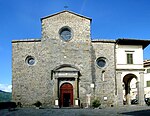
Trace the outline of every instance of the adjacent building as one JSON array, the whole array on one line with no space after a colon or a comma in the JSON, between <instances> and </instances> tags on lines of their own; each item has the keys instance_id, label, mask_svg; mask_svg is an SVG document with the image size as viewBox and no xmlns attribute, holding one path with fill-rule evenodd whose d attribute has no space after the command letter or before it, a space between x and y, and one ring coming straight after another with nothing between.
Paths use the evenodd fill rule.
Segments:
<instances>
[{"instance_id":1,"label":"adjacent building","mask_svg":"<svg viewBox=\"0 0 150 116\"><path fill-rule=\"evenodd\" d=\"M144 60L143 65L144 63L144 71L145 69L144 74L144 98L150 98L150 83L149 85L150 81L150 60ZM130 88L131 90L131 95L130 93L131 100L138 99L137 96L138 95L137 92L137 82L135 78L131 80Z\"/></svg>"},{"instance_id":2,"label":"adjacent building","mask_svg":"<svg viewBox=\"0 0 150 116\"><path fill-rule=\"evenodd\" d=\"M145 98L150 98L150 60L145 60L144 63L145 72L144 73L144 92Z\"/></svg>"}]
</instances>

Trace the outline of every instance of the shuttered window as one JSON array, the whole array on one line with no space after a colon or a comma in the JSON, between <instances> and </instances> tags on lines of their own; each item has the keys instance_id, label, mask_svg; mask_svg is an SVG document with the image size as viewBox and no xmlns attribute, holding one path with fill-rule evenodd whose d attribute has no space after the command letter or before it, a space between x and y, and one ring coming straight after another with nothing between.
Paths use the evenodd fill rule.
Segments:
<instances>
[{"instance_id":1,"label":"shuttered window","mask_svg":"<svg viewBox=\"0 0 150 116\"><path fill-rule=\"evenodd\" d=\"M129 54L128 52L127 57L127 64L133 64L133 54Z\"/></svg>"},{"instance_id":2,"label":"shuttered window","mask_svg":"<svg viewBox=\"0 0 150 116\"><path fill-rule=\"evenodd\" d=\"M150 73L150 69L147 69L147 73Z\"/></svg>"},{"instance_id":3,"label":"shuttered window","mask_svg":"<svg viewBox=\"0 0 150 116\"><path fill-rule=\"evenodd\" d=\"M147 81L147 87L150 87L150 81Z\"/></svg>"}]
</instances>

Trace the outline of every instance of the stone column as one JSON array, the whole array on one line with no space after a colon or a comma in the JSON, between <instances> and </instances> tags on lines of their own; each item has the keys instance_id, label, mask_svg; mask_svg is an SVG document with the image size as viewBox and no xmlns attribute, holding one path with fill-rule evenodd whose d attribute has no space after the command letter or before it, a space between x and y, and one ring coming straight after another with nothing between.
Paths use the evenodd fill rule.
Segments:
<instances>
[{"instance_id":1,"label":"stone column","mask_svg":"<svg viewBox=\"0 0 150 116\"><path fill-rule=\"evenodd\" d=\"M74 87L75 88L74 91L75 91L74 93L74 95L75 93L74 98L77 98L77 85L78 87L77 82L77 78L75 76L75 80Z\"/></svg>"},{"instance_id":2,"label":"stone column","mask_svg":"<svg viewBox=\"0 0 150 116\"><path fill-rule=\"evenodd\" d=\"M127 105L131 105L131 100L130 89L130 85L128 85L127 88L126 93L127 91L126 96L126 101Z\"/></svg>"},{"instance_id":3,"label":"stone column","mask_svg":"<svg viewBox=\"0 0 150 116\"><path fill-rule=\"evenodd\" d=\"M86 108L89 108L91 103L91 94L86 94L86 102L87 104Z\"/></svg>"},{"instance_id":4,"label":"stone column","mask_svg":"<svg viewBox=\"0 0 150 116\"><path fill-rule=\"evenodd\" d=\"M59 103L58 92L58 78L57 73L55 73L54 78L54 96L55 102L54 103L55 107L59 107Z\"/></svg>"},{"instance_id":5,"label":"stone column","mask_svg":"<svg viewBox=\"0 0 150 116\"><path fill-rule=\"evenodd\" d=\"M75 106L79 106L78 91L78 77L76 75L75 79L74 88L75 93L74 91L74 104Z\"/></svg>"},{"instance_id":6,"label":"stone column","mask_svg":"<svg viewBox=\"0 0 150 116\"><path fill-rule=\"evenodd\" d=\"M130 89L130 85L131 84L127 83L125 85L125 91L126 103L127 105L131 105L131 100Z\"/></svg>"},{"instance_id":7,"label":"stone column","mask_svg":"<svg viewBox=\"0 0 150 116\"><path fill-rule=\"evenodd\" d=\"M116 76L117 88L117 104L118 106L122 106L123 104L123 89L122 84L121 75L122 73L121 72L117 72Z\"/></svg>"},{"instance_id":8,"label":"stone column","mask_svg":"<svg viewBox=\"0 0 150 116\"><path fill-rule=\"evenodd\" d=\"M55 94L54 92L55 95L55 98L58 98L58 80L59 79L55 78L55 86L54 84L55 88L54 90Z\"/></svg>"},{"instance_id":9,"label":"stone column","mask_svg":"<svg viewBox=\"0 0 150 116\"><path fill-rule=\"evenodd\" d=\"M138 80L138 89L137 92L138 90L137 94L138 92L138 97L139 105L145 105L144 98L144 72L140 72L140 76Z\"/></svg>"}]
</instances>

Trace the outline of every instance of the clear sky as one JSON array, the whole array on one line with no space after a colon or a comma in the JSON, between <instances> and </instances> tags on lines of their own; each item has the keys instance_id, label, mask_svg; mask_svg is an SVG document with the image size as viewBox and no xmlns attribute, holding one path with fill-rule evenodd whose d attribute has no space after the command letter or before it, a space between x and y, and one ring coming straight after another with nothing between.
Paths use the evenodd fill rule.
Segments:
<instances>
[{"instance_id":1,"label":"clear sky","mask_svg":"<svg viewBox=\"0 0 150 116\"><path fill-rule=\"evenodd\" d=\"M41 38L41 25L40 18L49 15L59 12L65 9L64 6L68 6L67 10L69 10L82 15L92 18L91 29L91 39L110 39L125 38L146 39L150 39L150 0L0 0L0 89L7 91L10 91L11 85L12 74L11 63L12 62L11 58L12 52L11 53L12 48L11 43L12 40L16 40L30 38ZM150 59L150 46L145 49L144 54L144 59Z\"/></svg>"}]
</instances>

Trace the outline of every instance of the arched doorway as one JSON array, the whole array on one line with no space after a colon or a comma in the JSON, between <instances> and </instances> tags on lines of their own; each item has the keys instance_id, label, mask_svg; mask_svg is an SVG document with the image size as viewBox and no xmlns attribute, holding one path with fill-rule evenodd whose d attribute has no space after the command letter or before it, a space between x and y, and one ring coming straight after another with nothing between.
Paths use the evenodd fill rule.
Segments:
<instances>
[{"instance_id":1,"label":"arched doorway","mask_svg":"<svg viewBox=\"0 0 150 116\"><path fill-rule=\"evenodd\" d=\"M73 104L73 86L69 83L65 83L61 85L60 90L60 106L63 107L71 107Z\"/></svg>"},{"instance_id":2,"label":"arched doorway","mask_svg":"<svg viewBox=\"0 0 150 116\"><path fill-rule=\"evenodd\" d=\"M124 104L129 105L131 104L131 97L133 99L132 97L134 97L130 95L134 94L130 92L133 92L133 88L135 93L136 91L136 98L134 98L134 99L138 99L137 96L138 98L137 93L137 76L133 74L128 74L124 76L123 80L123 84L124 90L123 89L124 93L123 91L124 97L123 95L124 100L123 98L124 102ZM132 85L131 83L132 80Z\"/></svg>"}]
</instances>

